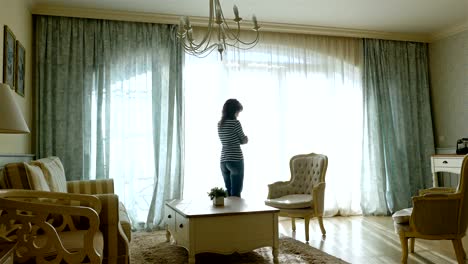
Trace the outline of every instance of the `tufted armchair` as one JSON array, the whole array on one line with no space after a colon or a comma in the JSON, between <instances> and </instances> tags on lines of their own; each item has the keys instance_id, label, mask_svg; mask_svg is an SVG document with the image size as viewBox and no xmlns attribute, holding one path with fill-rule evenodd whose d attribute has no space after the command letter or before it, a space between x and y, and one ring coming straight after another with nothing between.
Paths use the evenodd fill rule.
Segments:
<instances>
[{"instance_id":1,"label":"tufted armchair","mask_svg":"<svg viewBox=\"0 0 468 264\"><path fill-rule=\"evenodd\" d=\"M462 243L462 239L465 235L468 223L468 154L463 160L458 187L453 191L445 188L432 188L420 191L418 196L412 197L413 207L405 209L396 212L392 215L394 223L395 232L399 235L402 249L402 254L401 263L407 263L408 253L408 238L410 241L410 251L414 253L414 248L415 238L434 240L451 240L455 251L458 263L465 263L466 255Z\"/></svg>"},{"instance_id":2,"label":"tufted armchair","mask_svg":"<svg viewBox=\"0 0 468 264\"><path fill-rule=\"evenodd\" d=\"M296 231L295 218L304 218L305 226L306 241L309 241L309 220L313 217L317 217L323 235L326 234L322 218L324 209L325 177L328 164L328 159L326 155L311 153L307 154L297 155L291 158L290 163L290 167L291 177L290 181L281 181L268 185L269 190L267 199L264 204L280 209L280 216L291 217L293 231Z\"/></svg>"}]
</instances>

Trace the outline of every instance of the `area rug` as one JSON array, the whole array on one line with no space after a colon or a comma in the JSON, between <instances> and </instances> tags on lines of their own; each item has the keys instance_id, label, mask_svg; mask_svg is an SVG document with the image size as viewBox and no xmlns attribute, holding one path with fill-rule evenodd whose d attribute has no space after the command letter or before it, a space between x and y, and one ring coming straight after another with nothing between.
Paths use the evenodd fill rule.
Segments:
<instances>
[{"instance_id":1,"label":"area rug","mask_svg":"<svg viewBox=\"0 0 468 264\"><path fill-rule=\"evenodd\" d=\"M183 264L188 262L188 255L186 249L166 242L165 231L157 231L153 232L136 232L132 233L132 239L130 245L130 264L146 263L169 264ZM282 236L279 240L279 263L295 264L300 263L348 263L346 262L292 238ZM235 253L230 255L226 255L210 253L200 253L195 256L197 264L206 264L217 263L221 264L256 263L262 264L273 263L273 259L270 247L265 247L246 253L241 254Z\"/></svg>"}]
</instances>

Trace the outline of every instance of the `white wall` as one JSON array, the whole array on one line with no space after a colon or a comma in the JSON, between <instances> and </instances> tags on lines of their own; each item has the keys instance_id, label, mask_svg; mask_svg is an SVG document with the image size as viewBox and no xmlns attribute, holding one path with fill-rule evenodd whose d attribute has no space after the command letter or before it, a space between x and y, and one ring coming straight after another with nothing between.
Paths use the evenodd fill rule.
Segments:
<instances>
[{"instance_id":1,"label":"white wall","mask_svg":"<svg viewBox=\"0 0 468 264\"><path fill-rule=\"evenodd\" d=\"M32 36L33 32L32 15L30 11L30 0L0 0L0 74L0 83L3 79L3 51L4 25L7 25L17 38L26 49L25 98L15 93L14 98L22 111L29 128L32 132L33 117L32 112L32 73L33 69L32 64L33 53L32 44ZM32 133L28 134L0 134L0 154L20 154L31 153L31 147Z\"/></svg>"},{"instance_id":2,"label":"white wall","mask_svg":"<svg viewBox=\"0 0 468 264\"><path fill-rule=\"evenodd\" d=\"M466 30L431 43L429 47L430 55L431 91L433 116L435 131L435 139L437 148L455 148L457 139L464 137L468 137L468 28Z\"/></svg>"}]
</instances>

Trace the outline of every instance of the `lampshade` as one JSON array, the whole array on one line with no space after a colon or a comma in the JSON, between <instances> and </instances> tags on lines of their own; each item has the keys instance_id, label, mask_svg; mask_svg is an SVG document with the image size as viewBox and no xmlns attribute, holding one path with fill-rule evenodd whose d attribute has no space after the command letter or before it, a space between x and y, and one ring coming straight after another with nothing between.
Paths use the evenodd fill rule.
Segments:
<instances>
[{"instance_id":1,"label":"lampshade","mask_svg":"<svg viewBox=\"0 0 468 264\"><path fill-rule=\"evenodd\" d=\"M14 97L13 97L11 88L6 84L0 82L0 133L8 133L12 134L25 133L29 133L30 131L25 121L21 111L15 101Z\"/></svg>"}]
</instances>

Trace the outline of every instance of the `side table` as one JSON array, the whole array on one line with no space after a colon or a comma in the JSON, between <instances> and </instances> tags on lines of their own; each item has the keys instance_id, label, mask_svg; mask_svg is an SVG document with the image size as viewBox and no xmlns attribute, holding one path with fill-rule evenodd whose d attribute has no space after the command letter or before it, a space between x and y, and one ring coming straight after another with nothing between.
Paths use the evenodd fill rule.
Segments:
<instances>
[{"instance_id":1,"label":"side table","mask_svg":"<svg viewBox=\"0 0 468 264\"><path fill-rule=\"evenodd\" d=\"M14 262L14 254L16 247L16 243L0 243L0 264L13 264Z\"/></svg>"},{"instance_id":2,"label":"side table","mask_svg":"<svg viewBox=\"0 0 468 264\"><path fill-rule=\"evenodd\" d=\"M431 168L433 175L433 187L439 187L438 180L438 172L447 172L459 174L461 170L462 163L465 156L466 155L446 154L431 155Z\"/></svg>"}]
</instances>

